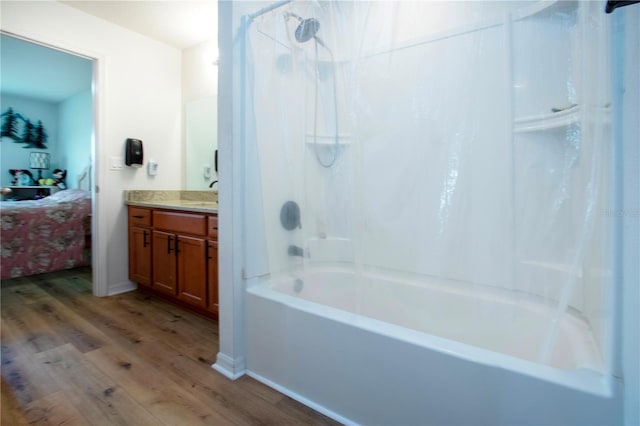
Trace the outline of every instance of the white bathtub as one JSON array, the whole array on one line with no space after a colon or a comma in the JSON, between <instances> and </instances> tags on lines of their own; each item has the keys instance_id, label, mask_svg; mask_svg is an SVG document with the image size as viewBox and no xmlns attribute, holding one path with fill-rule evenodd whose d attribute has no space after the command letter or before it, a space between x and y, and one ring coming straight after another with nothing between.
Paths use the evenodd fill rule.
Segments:
<instances>
[{"instance_id":1,"label":"white bathtub","mask_svg":"<svg viewBox=\"0 0 640 426\"><path fill-rule=\"evenodd\" d=\"M304 275L290 276L263 283L250 283L247 292L247 370L250 375L345 424L419 425L428 424L616 424L621 422L618 383L607 380L599 353L588 326L578 316L564 315L549 366L536 363L542 339L548 330L553 309L538 300L496 292L475 292L474 288L450 282L418 282L377 273L355 274L349 269L325 269Z\"/></svg>"}]
</instances>

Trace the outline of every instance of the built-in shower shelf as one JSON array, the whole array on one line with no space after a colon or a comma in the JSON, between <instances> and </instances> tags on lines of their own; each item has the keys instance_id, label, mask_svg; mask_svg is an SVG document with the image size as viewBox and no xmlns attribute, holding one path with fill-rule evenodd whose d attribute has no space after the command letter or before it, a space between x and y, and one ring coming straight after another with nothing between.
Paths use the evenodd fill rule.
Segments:
<instances>
[{"instance_id":1,"label":"built-in shower shelf","mask_svg":"<svg viewBox=\"0 0 640 426\"><path fill-rule=\"evenodd\" d=\"M335 135L319 135L315 136L315 138L313 134L305 134L305 140L307 144L328 145L336 145L334 144L343 145L347 145L351 144L351 134L341 134L337 136L337 142Z\"/></svg>"},{"instance_id":2,"label":"built-in shower shelf","mask_svg":"<svg viewBox=\"0 0 640 426\"><path fill-rule=\"evenodd\" d=\"M576 0L554 0L552 1L543 1L535 2L528 8L523 8L515 12L513 18L515 21L526 18L538 18L547 19L553 16L561 16L565 18L570 14L574 14L577 10L579 2Z\"/></svg>"},{"instance_id":3,"label":"built-in shower shelf","mask_svg":"<svg viewBox=\"0 0 640 426\"><path fill-rule=\"evenodd\" d=\"M562 111L536 115L527 116L515 119L514 124L514 128L515 132L530 132L556 129L564 127L578 122L580 117L580 109L577 105Z\"/></svg>"}]
</instances>

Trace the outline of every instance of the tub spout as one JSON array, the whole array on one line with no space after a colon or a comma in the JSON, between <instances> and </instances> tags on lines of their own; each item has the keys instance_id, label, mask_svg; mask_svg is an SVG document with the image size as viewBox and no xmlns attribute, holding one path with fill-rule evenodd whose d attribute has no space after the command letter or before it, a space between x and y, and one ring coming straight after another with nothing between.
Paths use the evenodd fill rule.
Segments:
<instances>
[{"instance_id":1,"label":"tub spout","mask_svg":"<svg viewBox=\"0 0 640 426\"><path fill-rule=\"evenodd\" d=\"M289 245L288 250L288 255L291 256L298 256L302 257L304 256L304 252L303 248L293 245Z\"/></svg>"}]
</instances>

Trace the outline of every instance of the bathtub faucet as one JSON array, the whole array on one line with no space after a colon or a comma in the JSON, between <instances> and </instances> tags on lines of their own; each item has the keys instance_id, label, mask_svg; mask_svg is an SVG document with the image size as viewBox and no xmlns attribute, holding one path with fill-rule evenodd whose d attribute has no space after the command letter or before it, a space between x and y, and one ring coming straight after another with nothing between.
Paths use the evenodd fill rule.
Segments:
<instances>
[{"instance_id":1,"label":"bathtub faucet","mask_svg":"<svg viewBox=\"0 0 640 426\"><path fill-rule=\"evenodd\" d=\"M288 250L288 255L291 256L297 256L304 257L304 252L303 248L293 245L289 245Z\"/></svg>"}]
</instances>

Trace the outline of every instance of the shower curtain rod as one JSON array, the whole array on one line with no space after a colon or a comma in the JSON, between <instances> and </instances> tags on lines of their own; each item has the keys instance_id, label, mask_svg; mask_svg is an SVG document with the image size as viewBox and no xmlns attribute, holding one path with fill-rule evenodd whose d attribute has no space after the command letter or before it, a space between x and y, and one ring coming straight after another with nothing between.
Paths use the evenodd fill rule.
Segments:
<instances>
[{"instance_id":1,"label":"shower curtain rod","mask_svg":"<svg viewBox=\"0 0 640 426\"><path fill-rule=\"evenodd\" d=\"M256 18L264 14L283 6L292 2L294 0L281 0L263 8L253 13L246 15L248 19L248 24Z\"/></svg>"}]
</instances>

